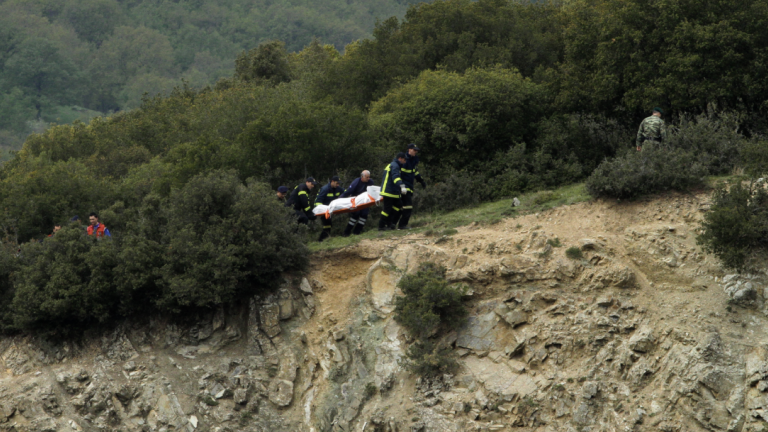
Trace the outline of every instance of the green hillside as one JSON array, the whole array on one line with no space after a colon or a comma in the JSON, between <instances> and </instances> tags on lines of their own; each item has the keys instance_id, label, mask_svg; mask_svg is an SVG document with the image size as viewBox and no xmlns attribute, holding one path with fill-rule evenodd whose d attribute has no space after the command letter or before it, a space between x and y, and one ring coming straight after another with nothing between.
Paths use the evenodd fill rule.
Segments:
<instances>
[{"instance_id":1,"label":"green hillside","mask_svg":"<svg viewBox=\"0 0 768 432\"><path fill-rule=\"evenodd\" d=\"M329 0L320 2L300 0L142 1L93 0L0 0L0 149L18 148L27 133L44 129L49 122L68 123L139 106L143 95L169 91L183 80L197 89L232 74L235 56L267 40L278 39L284 41L289 51L299 51L316 37L340 49L350 42L369 36L377 20L397 16L402 17L412 0Z\"/></svg>"}]
</instances>

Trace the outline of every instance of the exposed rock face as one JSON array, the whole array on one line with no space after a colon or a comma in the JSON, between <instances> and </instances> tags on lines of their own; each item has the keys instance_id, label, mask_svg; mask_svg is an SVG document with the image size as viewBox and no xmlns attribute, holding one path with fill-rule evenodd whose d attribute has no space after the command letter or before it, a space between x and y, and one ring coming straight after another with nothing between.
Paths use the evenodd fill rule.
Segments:
<instances>
[{"instance_id":1,"label":"exposed rock face","mask_svg":"<svg viewBox=\"0 0 768 432\"><path fill-rule=\"evenodd\" d=\"M44 341L19 335L0 340L0 431L96 431L395 432L519 431L523 432L692 431L759 431L768 421L768 343L764 275L727 275L694 245L701 204L692 196L649 203L615 204L588 203L504 221L489 228L475 225L459 228L459 234L437 241L417 235L363 242L356 247L315 255L311 274L286 280L279 290L187 320L183 325L159 317L143 322L129 322L81 341ZM412 341L393 318L398 279L428 260L446 266L448 280L467 286L468 321L456 332L439 336L452 345L462 367L459 373L428 380L413 376L401 362ZM578 246L585 256L579 260L566 259L563 252L568 246Z\"/></svg>"},{"instance_id":2,"label":"exposed rock face","mask_svg":"<svg viewBox=\"0 0 768 432\"><path fill-rule=\"evenodd\" d=\"M286 380L276 379L270 384L269 391L269 400L280 407L284 407L289 406L293 398L294 387L293 382Z\"/></svg>"},{"instance_id":3,"label":"exposed rock face","mask_svg":"<svg viewBox=\"0 0 768 432\"><path fill-rule=\"evenodd\" d=\"M754 307L762 303L761 295L764 289L764 282L763 277L756 275L744 275L732 274L724 277L719 281L721 285L733 304L743 307Z\"/></svg>"},{"instance_id":4,"label":"exposed rock face","mask_svg":"<svg viewBox=\"0 0 768 432\"><path fill-rule=\"evenodd\" d=\"M501 362L497 363L488 357L480 358L471 356L466 359L464 364L466 368L479 383L483 384L486 390L491 393L500 397L503 401L508 402L528 396L536 393L538 386L529 375L515 372L506 362Z\"/></svg>"},{"instance_id":5,"label":"exposed rock face","mask_svg":"<svg viewBox=\"0 0 768 432\"><path fill-rule=\"evenodd\" d=\"M649 326L645 326L637 331L635 333L629 340L629 349L636 352L641 353L646 353L652 350L655 340L652 333L654 331Z\"/></svg>"},{"instance_id":6,"label":"exposed rock face","mask_svg":"<svg viewBox=\"0 0 768 432\"><path fill-rule=\"evenodd\" d=\"M279 323L281 316L281 309L279 304L274 304L270 303L262 306L259 311L259 314L261 323L261 327L266 335L272 338L281 333L280 323Z\"/></svg>"}]
</instances>

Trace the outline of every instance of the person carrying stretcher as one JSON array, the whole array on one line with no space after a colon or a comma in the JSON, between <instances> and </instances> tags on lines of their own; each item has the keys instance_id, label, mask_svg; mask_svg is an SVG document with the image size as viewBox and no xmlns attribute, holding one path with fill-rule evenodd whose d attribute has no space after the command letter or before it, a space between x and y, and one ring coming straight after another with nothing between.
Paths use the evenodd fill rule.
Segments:
<instances>
[{"instance_id":1,"label":"person carrying stretcher","mask_svg":"<svg viewBox=\"0 0 768 432\"><path fill-rule=\"evenodd\" d=\"M366 170L361 173L360 177L355 179L346 190L342 193L341 198L355 197L367 191L368 186L373 186L374 182L370 177L370 172ZM343 235L344 237L348 237L351 233L358 235L362 233L370 210L366 207L365 209L351 213L349 218L349 222L345 228Z\"/></svg>"},{"instance_id":2,"label":"person carrying stretcher","mask_svg":"<svg viewBox=\"0 0 768 432\"><path fill-rule=\"evenodd\" d=\"M334 200L340 197L343 192L343 188L340 187L340 180L338 176L334 176L330 179L329 183L322 187L319 191L316 198L315 205L329 205ZM330 215L323 220L323 227L318 241L321 242L330 236L332 225L332 219Z\"/></svg>"},{"instance_id":3,"label":"person carrying stretcher","mask_svg":"<svg viewBox=\"0 0 768 432\"><path fill-rule=\"evenodd\" d=\"M408 147L405 164L401 167L401 178L406 188L406 193L401 196L402 211L399 220L394 219L389 223L393 224L398 223L397 229L404 230L411 229L408 225L412 212L413 206L414 184L416 180L421 184L423 188L427 187L426 183L419 172L417 166L419 162L418 152L421 150L415 144L411 143Z\"/></svg>"},{"instance_id":4,"label":"person carrying stretcher","mask_svg":"<svg viewBox=\"0 0 768 432\"><path fill-rule=\"evenodd\" d=\"M397 154L395 158L390 164L385 167L381 193L383 200L383 208L379 225L379 231L385 231L391 229L395 229L395 222L400 218L401 202L401 196L406 195L407 191L406 187L401 178L401 168L406 162L406 154L401 152Z\"/></svg>"},{"instance_id":5,"label":"person carrying stretcher","mask_svg":"<svg viewBox=\"0 0 768 432\"><path fill-rule=\"evenodd\" d=\"M312 205L309 199L309 195L312 189L317 183L313 177L308 177L304 183L297 186L292 192L286 204L288 206L293 206L298 223L307 225L310 219L315 221L316 217L312 211Z\"/></svg>"}]
</instances>

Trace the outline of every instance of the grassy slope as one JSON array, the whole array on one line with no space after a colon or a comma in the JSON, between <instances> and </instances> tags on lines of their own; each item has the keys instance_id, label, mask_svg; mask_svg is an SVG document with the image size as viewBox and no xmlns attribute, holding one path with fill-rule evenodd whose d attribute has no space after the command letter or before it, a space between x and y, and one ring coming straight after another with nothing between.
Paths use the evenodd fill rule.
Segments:
<instances>
[{"instance_id":1,"label":"grassy slope","mask_svg":"<svg viewBox=\"0 0 768 432\"><path fill-rule=\"evenodd\" d=\"M521 203L518 207L512 207L512 199L505 199L447 213L428 213L422 214L415 212L411 220L412 229L408 231L398 231L378 232L374 224L366 228L365 232L358 236L343 237L335 236L321 243L313 241L308 244L310 251L315 251L339 249L356 243L363 239L388 238L416 233L420 233L426 236L450 235L456 232L454 228L475 222L486 225L492 225L499 222L504 218L510 218L555 207L589 200L591 198L586 191L583 183L560 187L555 190L525 194L518 197ZM314 233L311 238L316 238Z\"/></svg>"}]
</instances>

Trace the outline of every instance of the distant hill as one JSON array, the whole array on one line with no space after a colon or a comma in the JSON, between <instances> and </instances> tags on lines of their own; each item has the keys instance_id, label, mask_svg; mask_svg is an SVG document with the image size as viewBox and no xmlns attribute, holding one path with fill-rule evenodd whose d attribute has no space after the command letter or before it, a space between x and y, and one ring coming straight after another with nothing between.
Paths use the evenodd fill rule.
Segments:
<instances>
[{"instance_id":1,"label":"distant hill","mask_svg":"<svg viewBox=\"0 0 768 432\"><path fill-rule=\"evenodd\" d=\"M418 0L325 0L321 2L306 0L184 0L178 1L156 0L0 0L0 148L18 148L25 135L32 131L44 129L49 122L67 123L76 120L87 120L96 115L137 107L145 92L152 94L169 90L184 80L194 87L204 86L232 73L236 55L267 40L276 39L284 41L289 51L297 51L316 38L342 49L347 43L368 36L377 21L393 16L402 17L409 6Z\"/></svg>"}]
</instances>

